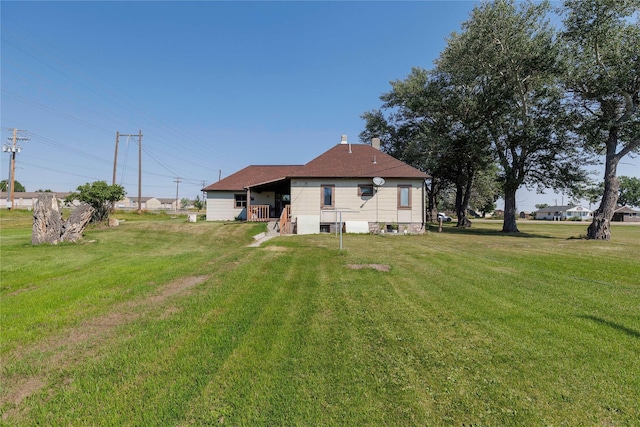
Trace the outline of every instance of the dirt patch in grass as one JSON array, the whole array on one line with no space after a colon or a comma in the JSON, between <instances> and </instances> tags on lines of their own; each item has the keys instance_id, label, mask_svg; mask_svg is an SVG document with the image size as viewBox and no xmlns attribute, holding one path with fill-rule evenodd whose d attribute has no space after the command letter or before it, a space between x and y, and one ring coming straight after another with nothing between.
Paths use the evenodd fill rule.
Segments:
<instances>
[{"instance_id":1,"label":"dirt patch in grass","mask_svg":"<svg viewBox=\"0 0 640 427\"><path fill-rule=\"evenodd\" d=\"M12 296L38 289L40 287L36 285L33 285L25 288L22 288L7 294L7 296Z\"/></svg>"},{"instance_id":2,"label":"dirt patch in grass","mask_svg":"<svg viewBox=\"0 0 640 427\"><path fill-rule=\"evenodd\" d=\"M39 366L39 376L28 376L0 373L0 380L4 387L0 400L0 407L7 405L19 405L22 401L42 388L46 385L45 379L49 372L60 370L91 356L96 353L97 349L109 336L114 334L117 327L133 321L152 310L158 305L175 295L185 293L195 286L208 280L209 276L190 276L180 278L159 287L154 295L149 296L125 303L115 307L109 313L86 320L76 327L67 329L58 335L28 348L18 348L7 358L11 359L32 358ZM162 316L167 317L180 311L173 306L166 309ZM14 411L8 410L2 416L3 421L13 415Z\"/></svg>"},{"instance_id":3,"label":"dirt patch in grass","mask_svg":"<svg viewBox=\"0 0 640 427\"><path fill-rule=\"evenodd\" d=\"M208 276L193 276L189 277L186 277L175 280L162 287L157 295L153 296L148 299L148 302L153 303L159 303L176 294L184 292L186 290L204 282L208 279Z\"/></svg>"},{"instance_id":4,"label":"dirt patch in grass","mask_svg":"<svg viewBox=\"0 0 640 427\"><path fill-rule=\"evenodd\" d=\"M40 377L28 377L15 381L9 388L8 392L1 400L3 406L8 403L13 406L3 412L1 418L4 421L11 417L15 416L19 411L19 406L23 400L36 393L43 388L46 384ZM3 378L3 383L7 383Z\"/></svg>"},{"instance_id":5,"label":"dirt patch in grass","mask_svg":"<svg viewBox=\"0 0 640 427\"><path fill-rule=\"evenodd\" d=\"M389 265L381 264L348 264L347 267L353 269L360 270L358 269L370 268L379 271L386 272L390 271L390 267Z\"/></svg>"},{"instance_id":6,"label":"dirt patch in grass","mask_svg":"<svg viewBox=\"0 0 640 427\"><path fill-rule=\"evenodd\" d=\"M38 391L45 386L45 382L41 378L35 377L29 377L31 378L24 379L16 384L14 386L10 393L6 396L5 400L10 403L17 405L21 403L24 399L30 396Z\"/></svg>"}]
</instances>

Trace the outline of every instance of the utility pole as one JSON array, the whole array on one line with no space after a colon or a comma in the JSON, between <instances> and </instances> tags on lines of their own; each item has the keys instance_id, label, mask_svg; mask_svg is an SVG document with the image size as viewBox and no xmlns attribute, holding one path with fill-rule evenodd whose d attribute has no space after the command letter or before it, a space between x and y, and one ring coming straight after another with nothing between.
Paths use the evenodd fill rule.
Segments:
<instances>
[{"instance_id":1,"label":"utility pole","mask_svg":"<svg viewBox=\"0 0 640 427\"><path fill-rule=\"evenodd\" d=\"M182 178L178 177L173 181L176 182L176 205L175 209L176 213L178 209L179 198L178 194L179 184L181 181L181 179Z\"/></svg>"},{"instance_id":2,"label":"utility pole","mask_svg":"<svg viewBox=\"0 0 640 427\"><path fill-rule=\"evenodd\" d=\"M114 156L113 175L112 185L116 185L116 168L118 153L118 151L119 135L120 137L119 130L116 134L115 154Z\"/></svg>"},{"instance_id":3,"label":"utility pole","mask_svg":"<svg viewBox=\"0 0 640 427\"><path fill-rule=\"evenodd\" d=\"M3 144L3 152L9 152L11 157L10 158L10 175L9 180L7 184L7 209L12 209L14 203L15 177L15 173L16 153L20 152L21 148L18 144L19 141L28 141L30 138L22 137L18 137L18 132L24 132L23 130L19 130L14 127L12 138L7 139L13 143L9 144Z\"/></svg>"},{"instance_id":4,"label":"utility pole","mask_svg":"<svg viewBox=\"0 0 640 427\"><path fill-rule=\"evenodd\" d=\"M206 181L204 180L202 180L202 206L205 206L206 200L206 191L204 190L206 183Z\"/></svg>"},{"instance_id":5,"label":"utility pole","mask_svg":"<svg viewBox=\"0 0 640 427\"><path fill-rule=\"evenodd\" d=\"M142 143L142 133L140 129L139 131L138 138L139 148L139 152L138 185L138 213L142 212L141 211L141 186L142 178L141 180L142 158L142 151L141 147Z\"/></svg>"},{"instance_id":6,"label":"utility pole","mask_svg":"<svg viewBox=\"0 0 640 427\"><path fill-rule=\"evenodd\" d=\"M115 155L114 159L113 176L113 183L115 186L116 180L116 168L118 148L119 136L131 137L138 137L139 152L138 173L138 193L137 212L140 213L141 211L141 186L142 178L141 180L142 160L142 132L140 129L138 134L121 134L117 131L116 138Z\"/></svg>"}]
</instances>

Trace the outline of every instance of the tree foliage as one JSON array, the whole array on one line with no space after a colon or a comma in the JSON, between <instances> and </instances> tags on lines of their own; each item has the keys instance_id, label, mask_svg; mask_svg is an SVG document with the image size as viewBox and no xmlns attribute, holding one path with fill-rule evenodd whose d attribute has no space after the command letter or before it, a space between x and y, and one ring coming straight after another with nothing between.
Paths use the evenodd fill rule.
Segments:
<instances>
[{"instance_id":1,"label":"tree foliage","mask_svg":"<svg viewBox=\"0 0 640 427\"><path fill-rule=\"evenodd\" d=\"M383 102L382 110L374 110L363 115L366 125L359 138L366 141L372 137L380 137L382 149L394 156L426 172L432 176L428 190L428 212L431 220L435 220L438 202L442 191L450 186L455 188L455 207L459 226L469 225L466 215L475 177L491 163L491 156L486 149L486 144L474 131L479 124L472 104L474 100L467 92L467 87L454 85L445 73L414 68L406 79L391 82L392 90L380 97Z\"/></svg>"},{"instance_id":2,"label":"tree foliage","mask_svg":"<svg viewBox=\"0 0 640 427\"><path fill-rule=\"evenodd\" d=\"M469 205L481 213L483 217L496 209L496 202L501 195L501 188L498 168L496 164L492 164L489 168L479 172L473 184Z\"/></svg>"},{"instance_id":3,"label":"tree foliage","mask_svg":"<svg viewBox=\"0 0 640 427\"><path fill-rule=\"evenodd\" d=\"M517 232L516 192L520 187L561 190L573 197L588 197L591 203L602 200L587 234L589 238L609 239L609 225L617 199L623 195L616 174L617 163L625 156L640 150L640 0L566 0L560 11L564 14L564 27L561 31L551 25L548 18L552 10L549 2L517 2L513 0L497 0L477 5L459 33L451 35L433 70L414 69L406 79L392 82L392 90L381 96L382 108L364 114L365 130L360 136L363 141L375 136L381 137L383 150L433 176L428 194L429 211L434 213L439 195L455 189L455 204L458 215L464 217L467 205L473 198L476 181L494 165L498 165L499 194L505 199L504 232ZM601 190L592 185L584 168L604 154L605 174ZM636 199L625 194L625 201Z\"/></svg>"},{"instance_id":4,"label":"tree foliage","mask_svg":"<svg viewBox=\"0 0 640 427\"><path fill-rule=\"evenodd\" d=\"M199 195L197 195L194 201L194 207L199 211L204 208L205 203L200 199Z\"/></svg>"},{"instance_id":5,"label":"tree foliage","mask_svg":"<svg viewBox=\"0 0 640 427\"><path fill-rule=\"evenodd\" d=\"M109 213L115 202L123 199L126 193L124 187L116 184L109 185L104 181L97 181L82 185L77 187L76 192L72 192L65 198L65 202L70 203L76 200L81 202L85 202L90 205L95 209L91 222L101 222L107 220Z\"/></svg>"},{"instance_id":6,"label":"tree foliage","mask_svg":"<svg viewBox=\"0 0 640 427\"><path fill-rule=\"evenodd\" d=\"M580 117L580 125L575 129L583 139L585 149L604 156L605 169L604 178L604 190L599 208L594 212L593 221L587 231L587 238L610 240L610 224L616 205L620 183L616 176L617 166L621 159L632 152L638 152L640 144L640 0L567 0L564 4L565 19L562 40L565 47L563 54L569 59L571 67L566 71L565 84L576 112Z\"/></svg>"},{"instance_id":7,"label":"tree foliage","mask_svg":"<svg viewBox=\"0 0 640 427\"><path fill-rule=\"evenodd\" d=\"M619 176L619 191L618 204L625 206L631 206L640 207L640 178L635 177Z\"/></svg>"},{"instance_id":8,"label":"tree foliage","mask_svg":"<svg viewBox=\"0 0 640 427\"><path fill-rule=\"evenodd\" d=\"M471 18L463 24L461 34L452 34L438 62L438 67L451 75L454 80L472 88L482 126L478 131L487 139L501 169L501 183L505 201L504 232L516 232L516 192L522 185L563 188L582 180L585 175L576 159L579 152L572 140L572 118L563 106L564 96L560 80L565 68L555 34L546 17L550 10L549 4L545 2L539 4L525 3L516 6L513 1L494 1L474 8Z\"/></svg>"},{"instance_id":9,"label":"tree foliage","mask_svg":"<svg viewBox=\"0 0 640 427\"><path fill-rule=\"evenodd\" d=\"M26 190L25 188L19 181L15 180L14 183L14 191L17 192L25 192ZM0 181L0 190L7 193L9 185L8 180L4 180Z\"/></svg>"}]
</instances>

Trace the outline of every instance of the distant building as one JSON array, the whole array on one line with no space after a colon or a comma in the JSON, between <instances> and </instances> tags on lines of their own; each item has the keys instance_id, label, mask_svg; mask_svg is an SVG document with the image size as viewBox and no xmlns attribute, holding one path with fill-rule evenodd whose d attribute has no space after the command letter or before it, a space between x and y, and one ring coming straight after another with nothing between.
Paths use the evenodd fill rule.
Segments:
<instances>
[{"instance_id":1,"label":"distant building","mask_svg":"<svg viewBox=\"0 0 640 427\"><path fill-rule=\"evenodd\" d=\"M583 221L592 219L592 215L593 211L585 207L579 205L575 206L561 205L563 206L549 206L539 209L535 214L536 219L541 220L549 220L558 221L567 220L573 218L578 218Z\"/></svg>"},{"instance_id":2,"label":"distant building","mask_svg":"<svg viewBox=\"0 0 640 427\"><path fill-rule=\"evenodd\" d=\"M640 222L640 211L637 211L629 207L625 206L620 206L614 211L614 215L611 221L622 222Z\"/></svg>"},{"instance_id":3,"label":"distant building","mask_svg":"<svg viewBox=\"0 0 640 427\"><path fill-rule=\"evenodd\" d=\"M34 206L40 192L14 192L13 197L14 209L26 209L31 210ZM0 209L7 209L8 203L8 197L9 197L7 192L0 192ZM63 200L71 193L67 192L52 192L58 200L59 204L63 206Z\"/></svg>"}]
</instances>

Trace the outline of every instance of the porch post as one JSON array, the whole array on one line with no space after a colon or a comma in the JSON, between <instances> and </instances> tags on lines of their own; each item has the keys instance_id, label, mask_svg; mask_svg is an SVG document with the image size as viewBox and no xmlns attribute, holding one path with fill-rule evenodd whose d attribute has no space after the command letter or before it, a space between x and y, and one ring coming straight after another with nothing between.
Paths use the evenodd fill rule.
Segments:
<instances>
[{"instance_id":1,"label":"porch post","mask_svg":"<svg viewBox=\"0 0 640 427\"><path fill-rule=\"evenodd\" d=\"M252 220L250 218L251 212L250 214L251 208L251 203L250 194L251 196L250 188L247 188L247 192L246 196L247 200L246 201L246 220L248 221Z\"/></svg>"}]
</instances>

